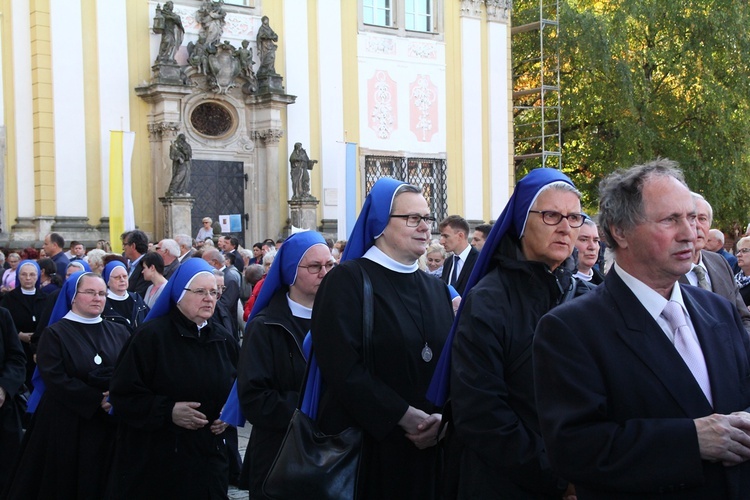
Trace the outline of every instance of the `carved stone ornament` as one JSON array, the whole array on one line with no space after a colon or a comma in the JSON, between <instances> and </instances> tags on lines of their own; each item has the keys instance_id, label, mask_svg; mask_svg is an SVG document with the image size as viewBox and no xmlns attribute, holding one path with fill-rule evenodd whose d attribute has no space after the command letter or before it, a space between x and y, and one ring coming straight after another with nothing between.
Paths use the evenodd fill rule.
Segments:
<instances>
[{"instance_id":1,"label":"carved stone ornament","mask_svg":"<svg viewBox=\"0 0 750 500\"><path fill-rule=\"evenodd\" d=\"M147 127L149 133L151 137L158 138L162 137L165 133L168 135L175 135L180 129L182 125L178 122L159 122L157 123L149 123Z\"/></svg>"},{"instance_id":2,"label":"carved stone ornament","mask_svg":"<svg viewBox=\"0 0 750 500\"><path fill-rule=\"evenodd\" d=\"M486 4L487 16L489 21L507 21L513 5L513 0L485 0Z\"/></svg>"},{"instance_id":3,"label":"carved stone ornament","mask_svg":"<svg viewBox=\"0 0 750 500\"><path fill-rule=\"evenodd\" d=\"M484 4L484 0L461 0L461 15L469 17L480 17L482 12L482 5Z\"/></svg>"},{"instance_id":4,"label":"carved stone ornament","mask_svg":"<svg viewBox=\"0 0 750 500\"><path fill-rule=\"evenodd\" d=\"M220 94L224 94L231 88L236 86L235 79L240 73L241 70L239 58L235 57L236 48L227 41L216 46L216 52L208 56L208 62L210 70L209 81L213 87L213 91Z\"/></svg>"},{"instance_id":5,"label":"carved stone ornament","mask_svg":"<svg viewBox=\"0 0 750 500\"><path fill-rule=\"evenodd\" d=\"M264 144L274 144L278 143L283 135L283 130L279 129L268 129L264 130L259 130L252 132L251 137L252 139L264 141Z\"/></svg>"}]
</instances>

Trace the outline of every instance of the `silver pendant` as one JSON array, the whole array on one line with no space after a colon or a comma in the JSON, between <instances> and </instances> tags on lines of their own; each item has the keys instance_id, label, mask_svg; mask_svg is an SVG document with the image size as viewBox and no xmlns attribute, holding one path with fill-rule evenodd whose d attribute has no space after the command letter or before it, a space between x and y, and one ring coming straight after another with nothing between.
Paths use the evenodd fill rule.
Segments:
<instances>
[{"instance_id":1,"label":"silver pendant","mask_svg":"<svg viewBox=\"0 0 750 500\"><path fill-rule=\"evenodd\" d=\"M424 362L430 362L433 357L433 355L432 351L426 342L425 345L421 352L421 356Z\"/></svg>"},{"instance_id":2,"label":"silver pendant","mask_svg":"<svg viewBox=\"0 0 750 500\"><path fill-rule=\"evenodd\" d=\"M96 365L100 365L102 363L102 359L99 355L98 353L97 353L94 358L94 362ZM424 355L423 356L424 358Z\"/></svg>"}]
</instances>

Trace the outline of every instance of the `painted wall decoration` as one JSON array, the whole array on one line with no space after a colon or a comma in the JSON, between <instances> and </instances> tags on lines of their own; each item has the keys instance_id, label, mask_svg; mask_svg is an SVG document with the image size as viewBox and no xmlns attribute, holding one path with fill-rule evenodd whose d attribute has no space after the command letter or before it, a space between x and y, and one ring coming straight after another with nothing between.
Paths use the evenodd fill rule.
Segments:
<instances>
[{"instance_id":1,"label":"painted wall decoration","mask_svg":"<svg viewBox=\"0 0 750 500\"><path fill-rule=\"evenodd\" d=\"M410 129L415 135L418 141L423 142L430 142L438 130L438 106L437 101L438 91L437 87L431 80L429 75L423 75L419 74L410 86L410 104L409 108L410 116Z\"/></svg>"},{"instance_id":2,"label":"painted wall decoration","mask_svg":"<svg viewBox=\"0 0 750 500\"><path fill-rule=\"evenodd\" d=\"M383 139L389 139L391 135L398 127L398 111L397 88L396 82L392 80L387 71L378 70L368 81L368 106L369 128L375 131L378 138Z\"/></svg>"}]
</instances>

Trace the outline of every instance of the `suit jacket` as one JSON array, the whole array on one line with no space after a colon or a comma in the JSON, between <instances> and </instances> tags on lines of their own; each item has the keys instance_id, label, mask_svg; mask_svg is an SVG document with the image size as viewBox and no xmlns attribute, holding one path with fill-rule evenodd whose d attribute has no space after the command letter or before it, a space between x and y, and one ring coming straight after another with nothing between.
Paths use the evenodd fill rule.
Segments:
<instances>
[{"instance_id":1,"label":"suit jacket","mask_svg":"<svg viewBox=\"0 0 750 500\"><path fill-rule=\"evenodd\" d=\"M470 251L458 277L457 282L455 287L459 295L463 295L470 275L478 257L479 253L474 247L470 247ZM453 258L447 259L446 260L443 267L442 278L444 282L449 284L452 273L453 263Z\"/></svg>"},{"instance_id":2,"label":"suit jacket","mask_svg":"<svg viewBox=\"0 0 750 500\"><path fill-rule=\"evenodd\" d=\"M750 461L732 468L701 460L693 419L716 413L727 414L750 407L750 339L743 327L735 307L716 294L691 286L681 287L686 306L702 347L710 380L714 404L712 408L680 355L663 331L613 269L602 284L589 293L554 309L542 318L537 328L534 343L534 373L538 411L543 438L554 469L575 485L579 498L673 498L686 499L725 498L736 499L745 498L750 490Z\"/></svg>"},{"instance_id":3,"label":"suit jacket","mask_svg":"<svg viewBox=\"0 0 750 500\"><path fill-rule=\"evenodd\" d=\"M130 275L129 282L128 291L138 293L142 299L145 299L146 292L151 283L143 278L143 268L142 259L140 259Z\"/></svg>"},{"instance_id":4,"label":"suit jacket","mask_svg":"<svg viewBox=\"0 0 750 500\"><path fill-rule=\"evenodd\" d=\"M727 251L722 247L717 253L725 258L728 262L734 274L738 273L740 270L738 263L737 257Z\"/></svg>"},{"instance_id":5,"label":"suit jacket","mask_svg":"<svg viewBox=\"0 0 750 500\"><path fill-rule=\"evenodd\" d=\"M712 291L725 298L735 305L740 315L743 324L746 330L750 333L750 312L747 307L735 281L734 276L728 263L722 256L714 252L706 251L702 251L701 255L711 283ZM689 285L690 283L687 276L683 275L679 280L681 285Z\"/></svg>"},{"instance_id":6,"label":"suit jacket","mask_svg":"<svg viewBox=\"0 0 750 500\"><path fill-rule=\"evenodd\" d=\"M185 259L189 259L193 257L197 254L197 250L195 248L191 248L187 253L181 256L181 257L177 259L182 263Z\"/></svg>"},{"instance_id":7,"label":"suit jacket","mask_svg":"<svg viewBox=\"0 0 750 500\"><path fill-rule=\"evenodd\" d=\"M225 266L224 271L225 289L219 301L223 304L231 319L233 328L231 332L236 339L239 338L238 307L238 301L240 297L240 288L241 278L237 270L232 266Z\"/></svg>"}]
</instances>

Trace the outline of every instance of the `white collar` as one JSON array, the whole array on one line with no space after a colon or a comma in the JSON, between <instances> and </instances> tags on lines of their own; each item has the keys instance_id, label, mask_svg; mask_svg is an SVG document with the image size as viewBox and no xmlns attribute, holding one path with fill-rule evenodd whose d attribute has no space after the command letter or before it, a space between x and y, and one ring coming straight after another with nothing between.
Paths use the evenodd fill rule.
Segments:
<instances>
[{"instance_id":1,"label":"white collar","mask_svg":"<svg viewBox=\"0 0 750 500\"><path fill-rule=\"evenodd\" d=\"M466 262L466 261L471 250L471 245L467 245L467 246L463 251L458 254L453 254L459 256L459 258L462 262Z\"/></svg>"},{"instance_id":2,"label":"white collar","mask_svg":"<svg viewBox=\"0 0 750 500\"><path fill-rule=\"evenodd\" d=\"M75 313L71 310L62 318L79 323L86 324L97 324L103 321L100 315L94 318L87 318L79 315Z\"/></svg>"},{"instance_id":3,"label":"white collar","mask_svg":"<svg viewBox=\"0 0 750 500\"><path fill-rule=\"evenodd\" d=\"M375 246L373 244L363 256L363 257L384 267L392 271L405 274L414 272L418 270L418 263L416 259L412 265L406 265L398 262L390 257Z\"/></svg>"},{"instance_id":4,"label":"white collar","mask_svg":"<svg viewBox=\"0 0 750 500\"><path fill-rule=\"evenodd\" d=\"M36 289L28 290L21 288L20 288L23 295L35 295L36 293Z\"/></svg>"},{"instance_id":5,"label":"white collar","mask_svg":"<svg viewBox=\"0 0 750 500\"><path fill-rule=\"evenodd\" d=\"M126 290L124 296L120 296L115 293L110 289L108 289L107 292L107 298L117 301L124 301L128 299L129 295Z\"/></svg>"},{"instance_id":6,"label":"white collar","mask_svg":"<svg viewBox=\"0 0 750 500\"><path fill-rule=\"evenodd\" d=\"M302 305L292 300L287 292L286 296L288 305L293 316L303 319L311 319L312 313L312 309Z\"/></svg>"},{"instance_id":7,"label":"white collar","mask_svg":"<svg viewBox=\"0 0 750 500\"><path fill-rule=\"evenodd\" d=\"M641 281L629 274L615 262L613 267L618 275L634 294L638 300L656 321L660 322L660 317L668 301L657 292ZM675 281L671 293L670 300L674 301L680 304L685 314L689 317L681 291L679 282Z\"/></svg>"}]
</instances>

